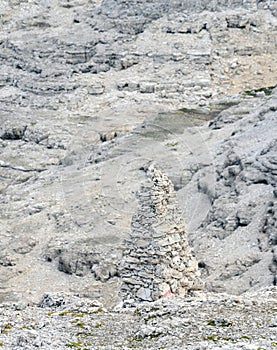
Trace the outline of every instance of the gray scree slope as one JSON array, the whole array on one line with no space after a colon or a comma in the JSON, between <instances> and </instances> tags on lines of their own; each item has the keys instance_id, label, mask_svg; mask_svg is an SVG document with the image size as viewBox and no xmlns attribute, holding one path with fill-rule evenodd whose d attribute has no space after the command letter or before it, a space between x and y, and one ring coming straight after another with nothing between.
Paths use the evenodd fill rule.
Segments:
<instances>
[{"instance_id":1,"label":"gray scree slope","mask_svg":"<svg viewBox=\"0 0 277 350\"><path fill-rule=\"evenodd\" d=\"M38 300L45 291L66 291L117 302L120 264L125 240L129 234L132 216L136 211L135 193L144 177L139 169L145 162L155 160L173 182L184 216L190 243L194 249L207 289L238 294L267 285L276 284L276 88L238 95L240 91L276 86L276 1L170 1L58 1L2 1L0 5L0 178L0 300Z\"/></svg>"}]
</instances>

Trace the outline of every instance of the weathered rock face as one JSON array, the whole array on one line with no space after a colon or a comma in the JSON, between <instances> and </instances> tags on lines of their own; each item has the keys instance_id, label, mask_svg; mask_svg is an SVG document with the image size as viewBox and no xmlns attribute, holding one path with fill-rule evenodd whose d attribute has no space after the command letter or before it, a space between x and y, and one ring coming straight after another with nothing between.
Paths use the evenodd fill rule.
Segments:
<instances>
[{"instance_id":1,"label":"weathered rock face","mask_svg":"<svg viewBox=\"0 0 277 350\"><path fill-rule=\"evenodd\" d=\"M4 0L1 5L1 22L3 31L0 35L0 73L0 83L3 88L0 95L0 100L7 108L39 110L60 111L67 115L81 116L101 111L104 106L107 111L119 111L118 98L127 97L129 109L133 103L144 106L154 101L160 108L168 109L184 103L192 104L209 101L211 96L239 91L247 87L252 88L274 84L274 59L276 60L275 40L276 20L276 3L271 1L242 0L234 1L187 1L181 0L168 2L164 0L148 1L87 1L81 0L68 3L63 1L50 1L43 3L33 0L27 4L16 1L11 2ZM110 110L104 103L109 101Z\"/></svg>"},{"instance_id":2,"label":"weathered rock face","mask_svg":"<svg viewBox=\"0 0 277 350\"><path fill-rule=\"evenodd\" d=\"M191 242L209 288L237 293L276 281L275 206L274 134L276 99L267 95L268 90L260 90L255 98L236 95L219 104L222 114L214 103L220 96L276 85L276 1L141 1L57 0L39 1L1 0L0 7L0 268L0 299L38 299L43 292L62 290L98 296L117 294L118 268L123 242L128 235L132 215L135 211L134 194L142 180L142 172L138 169L144 161L157 160L173 182L183 208ZM185 107L182 112L172 112ZM236 106L230 107L235 100Z\"/></svg>"},{"instance_id":3,"label":"weathered rock face","mask_svg":"<svg viewBox=\"0 0 277 350\"><path fill-rule=\"evenodd\" d=\"M102 13L115 20L120 21L122 17L125 19L129 17L140 17L145 18L145 21L155 20L170 12L181 12L188 11L191 13L195 13L205 11L218 11L234 9L238 8L255 10L266 7L267 8L270 3L269 1L260 1L252 0L242 1L244 0L228 1L225 0L221 1L216 0L212 1L206 0L174 0L170 2L163 0L140 1L138 0L130 2L123 0L118 1L112 0L104 0L102 3Z\"/></svg>"},{"instance_id":4,"label":"weathered rock face","mask_svg":"<svg viewBox=\"0 0 277 350\"><path fill-rule=\"evenodd\" d=\"M200 275L197 262L193 255L187 241L187 237L181 211L178 206L176 196L174 190L173 185L166 175L164 174L153 165L150 165L147 170L148 181L142 185L138 195L139 205L137 213L133 217L130 238L126 243L126 248L123 255L121 274L122 281L121 292L123 299L130 299L152 301L171 294L186 296L190 291L203 288L199 277Z\"/></svg>"},{"instance_id":5,"label":"weathered rock face","mask_svg":"<svg viewBox=\"0 0 277 350\"><path fill-rule=\"evenodd\" d=\"M241 293L250 288L257 288L263 284L276 284L276 262L275 257L276 235L276 137L272 131L276 129L277 92L275 88L266 100L253 99L253 109L249 108L249 103L241 104L232 107L223 112L209 124L209 128L216 132L227 131L225 138L212 151L213 161L195 174L194 179L179 194L184 195L186 191L198 193L201 201L208 203L207 215L203 221L196 224L197 228L190 227L191 238L196 251L202 256L203 264L203 273L207 273L206 286L210 289L217 291L228 289L230 292ZM218 263L221 268L213 269Z\"/></svg>"}]
</instances>

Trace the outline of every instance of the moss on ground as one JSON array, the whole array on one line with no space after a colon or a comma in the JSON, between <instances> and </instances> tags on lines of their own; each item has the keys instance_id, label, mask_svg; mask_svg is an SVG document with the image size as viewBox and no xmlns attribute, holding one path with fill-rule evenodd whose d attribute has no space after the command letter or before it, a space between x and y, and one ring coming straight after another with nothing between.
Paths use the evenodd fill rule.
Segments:
<instances>
[{"instance_id":1,"label":"moss on ground","mask_svg":"<svg viewBox=\"0 0 277 350\"><path fill-rule=\"evenodd\" d=\"M259 93L263 92L266 96L270 96L271 95L273 90L277 85L274 86L264 87L256 89L251 90L247 90L243 92L244 97L245 96L249 96L256 97L258 93Z\"/></svg>"}]
</instances>

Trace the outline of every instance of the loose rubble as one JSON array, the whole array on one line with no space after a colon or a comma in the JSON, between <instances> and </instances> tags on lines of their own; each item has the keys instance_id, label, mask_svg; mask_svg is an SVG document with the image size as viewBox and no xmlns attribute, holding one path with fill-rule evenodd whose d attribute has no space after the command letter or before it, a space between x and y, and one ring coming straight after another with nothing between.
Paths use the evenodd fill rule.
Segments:
<instances>
[{"instance_id":1,"label":"loose rubble","mask_svg":"<svg viewBox=\"0 0 277 350\"><path fill-rule=\"evenodd\" d=\"M178 298L168 297L155 302L146 302L135 304L130 308L123 308L119 305L114 309L106 309L98 301L85 299L72 295L48 293L44 295L38 305L11 304L5 303L0 306L0 342L2 350L36 349L59 350L72 348L81 349L171 349L177 349L202 350L206 349L245 350L276 350L277 342L276 330L277 324L276 312L277 302L277 294L276 287L271 287L252 294L236 297L225 294L216 294L199 292L198 297Z\"/></svg>"}]
</instances>

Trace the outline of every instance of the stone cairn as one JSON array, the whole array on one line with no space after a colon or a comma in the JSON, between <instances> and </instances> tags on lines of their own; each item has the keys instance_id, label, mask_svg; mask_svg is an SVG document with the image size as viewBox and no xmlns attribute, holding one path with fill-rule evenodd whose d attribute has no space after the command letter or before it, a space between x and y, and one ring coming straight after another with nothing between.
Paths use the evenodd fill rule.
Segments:
<instances>
[{"instance_id":1,"label":"stone cairn","mask_svg":"<svg viewBox=\"0 0 277 350\"><path fill-rule=\"evenodd\" d=\"M194 290L198 290L203 288L197 263L188 244L182 213L178 205L176 196L173 185L166 175L164 174L152 164L146 169L147 180L141 187L137 194L138 200L138 208L137 212L132 219L131 230L129 239L125 241L125 247L120 272L122 280L120 292L121 296L124 301L132 300L137 301L153 301L163 297L174 295L185 296Z\"/></svg>"}]
</instances>

